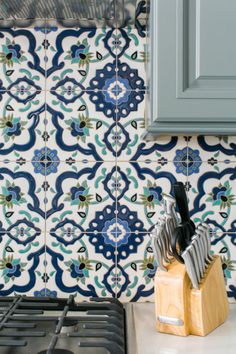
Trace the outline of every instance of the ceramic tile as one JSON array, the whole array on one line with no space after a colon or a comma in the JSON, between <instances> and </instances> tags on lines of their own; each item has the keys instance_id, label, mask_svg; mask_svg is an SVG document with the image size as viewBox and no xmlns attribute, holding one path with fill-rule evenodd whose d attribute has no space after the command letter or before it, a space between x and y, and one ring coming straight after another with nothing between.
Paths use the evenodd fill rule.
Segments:
<instances>
[{"instance_id":1,"label":"ceramic tile","mask_svg":"<svg viewBox=\"0 0 236 354\"><path fill-rule=\"evenodd\" d=\"M44 199L45 195L44 189L45 177L45 170L40 175L36 176L35 169L35 162L22 164L16 162L6 163L8 162L0 163L0 224L2 232L6 230L10 232L15 229L20 225L24 225L36 230L44 230L45 224L45 203Z\"/></svg>"},{"instance_id":2,"label":"ceramic tile","mask_svg":"<svg viewBox=\"0 0 236 354\"><path fill-rule=\"evenodd\" d=\"M178 168L174 164L170 162L166 166L161 167L154 162L146 163L142 162L138 163L124 163L118 162L117 167L117 181L118 218L125 221L131 232L145 232L151 230L158 219L164 212L162 202L162 193L168 194L172 192L172 184L178 181L187 182L187 179L185 175L178 172Z\"/></svg>"},{"instance_id":3,"label":"ceramic tile","mask_svg":"<svg viewBox=\"0 0 236 354\"><path fill-rule=\"evenodd\" d=\"M2 85L6 89L10 91L17 91L22 85L29 90L33 91L36 90L41 90L45 88L45 51L44 47L45 41L45 34L34 29L25 29L18 28L14 29L0 29L0 69Z\"/></svg>"},{"instance_id":4,"label":"ceramic tile","mask_svg":"<svg viewBox=\"0 0 236 354\"><path fill-rule=\"evenodd\" d=\"M197 223L204 221L208 223L214 232L225 232L230 230L235 232L235 220L236 204L234 191L235 189L235 163L226 164L224 163L219 163L210 169L208 163L202 163L198 170L188 177L189 187L189 193L190 209L193 220Z\"/></svg>"},{"instance_id":5,"label":"ceramic tile","mask_svg":"<svg viewBox=\"0 0 236 354\"><path fill-rule=\"evenodd\" d=\"M230 302L235 302L236 298L235 286L236 280L236 250L235 246L236 242L236 234L228 234L218 233L211 236L212 249L213 253L220 255L222 263L222 267L224 274L225 281L227 289Z\"/></svg>"},{"instance_id":6,"label":"ceramic tile","mask_svg":"<svg viewBox=\"0 0 236 354\"><path fill-rule=\"evenodd\" d=\"M166 136L160 137L155 141L147 142L142 139L145 132L146 118L146 112L148 96L145 91L128 91L123 87L117 98L117 134L116 132L117 157L118 161L146 161L144 160L156 161L160 166L164 166L169 161L185 161L187 158L188 137L181 136L177 137Z\"/></svg>"},{"instance_id":7,"label":"ceramic tile","mask_svg":"<svg viewBox=\"0 0 236 354\"><path fill-rule=\"evenodd\" d=\"M143 31L141 36L137 29L129 28L117 29L117 34L118 44L117 48L118 62L118 77L122 78L128 90L145 89L147 80L146 79L147 63L148 59L147 48L147 40L146 33Z\"/></svg>"},{"instance_id":8,"label":"ceramic tile","mask_svg":"<svg viewBox=\"0 0 236 354\"><path fill-rule=\"evenodd\" d=\"M69 81L76 87L83 90L87 89L94 90L97 83L95 83L94 77L106 69L108 73L111 63L116 63L116 30L104 27L100 29L91 28L77 29L63 29L57 28L46 35L47 47L47 89L57 89Z\"/></svg>"},{"instance_id":9,"label":"ceramic tile","mask_svg":"<svg viewBox=\"0 0 236 354\"><path fill-rule=\"evenodd\" d=\"M121 302L137 301L154 301L154 279L155 273L157 269L157 264L153 256L153 251L150 244L150 240L148 235L144 233L142 242L139 246L138 251L134 253L130 253L126 258L119 260L117 270L117 296ZM132 244L129 239L127 246Z\"/></svg>"},{"instance_id":10,"label":"ceramic tile","mask_svg":"<svg viewBox=\"0 0 236 354\"><path fill-rule=\"evenodd\" d=\"M55 238L53 234L48 234L46 239L47 249L46 261L47 277L47 288L55 291L57 296L62 297L68 297L68 294L75 294L77 300L81 301L93 296L97 297L98 296L102 297L106 296L110 297L115 295L114 290L115 285L111 273L115 266L112 260L106 258L97 253L94 246L90 242L89 236L82 233L75 238L69 237L62 234L60 237ZM104 244L104 239L100 234L100 247Z\"/></svg>"},{"instance_id":11,"label":"ceramic tile","mask_svg":"<svg viewBox=\"0 0 236 354\"><path fill-rule=\"evenodd\" d=\"M210 165L215 166L218 162L231 161L236 161L236 146L235 137L231 136L199 136L195 137L191 137L189 142L189 146L194 148L198 150L202 161L206 162Z\"/></svg>"},{"instance_id":12,"label":"ceramic tile","mask_svg":"<svg viewBox=\"0 0 236 354\"><path fill-rule=\"evenodd\" d=\"M2 98L0 108L0 160L6 159L13 160L22 159L26 161L32 161L35 157L35 151L39 149L45 145L45 124L44 120L45 116L45 98L43 92L32 92L30 96L18 99L14 92L6 92Z\"/></svg>"},{"instance_id":13,"label":"ceramic tile","mask_svg":"<svg viewBox=\"0 0 236 354\"><path fill-rule=\"evenodd\" d=\"M88 93L84 91L80 91L73 99L68 99L61 95L60 91L52 91L47 98L46 129L48 134L46 144L49 149L56 149L57 153L57 158L64 161L70 158L75 160L104 161L111 161L116 159L116 116L114 111L111 116L109 105L105 101L106 92L101 92L101 103L104 98L103 109L99 108L97 104L94 104L95 92ZM112 109L116 105L112 103Z\"/></svg>"},{"instance_id":14,"label":"ceramic tile","mask_svg":"<svg viewBox=\"0 0 236 354\"><path fill-rule=\"evenodd\" d=\"M103 227L108 217L111 213L115 213L116 203L116 190L114 185L115 181L116 173L115 163L106 162L102 163L95 162L86 164L78 162L71 166L61 161L51 175L46 177L47 189L46 195L47 199L47 232L55 232L63 226L66 219L73 226L80 231L87 231L91 232L100 231L99 227Z\"/></svg>"},{"instance_id":15,"label":"ceramic tile","mask_svg":"<svg viewBox=\"0 0 236 354\"><path fill-rule=\"evenodd\" d=\"M38 234L31 237L26 233L21 233L14 237L12 234L0 234L1 243L0 256L0 296L4 296L18 294L25 294L33 296L36 288L40 287L40 288L44 287L43 272L44 274L44 248L45 242L43 234Z\"/></svg>"},{"instance_id":16,"label":"ceramic tile","mask_svg":"<svg viewBox=\"0 0 236 354\"><path fill-rule=\"evenodd\" d=\"M154 260L148 234L163 212L162 193L170 193L172 184L177 180L184 183L188 194L191 216L196 223L207 221L211 228L212 252L220 254L230 301L236 298L235 258L236 230L234 185L235 175L235 139L231 137L204 137L172 136L160 137L152 142L143 141L143 136L148 117L148 84L147 57L146 15L150 6L144 1L140 1L137 7L137 20L133 27L111 29L107 28L63 29L56 24L28 29L0 30L0 239L1 243L0 272L0 295L8 295L16 293L38 296L54 296L67 297L71 293L76 294L78 300L84 300L91 296L114 296L125 301L153 301L153 280L157 265Z\"/></svg>"}]
</instances>

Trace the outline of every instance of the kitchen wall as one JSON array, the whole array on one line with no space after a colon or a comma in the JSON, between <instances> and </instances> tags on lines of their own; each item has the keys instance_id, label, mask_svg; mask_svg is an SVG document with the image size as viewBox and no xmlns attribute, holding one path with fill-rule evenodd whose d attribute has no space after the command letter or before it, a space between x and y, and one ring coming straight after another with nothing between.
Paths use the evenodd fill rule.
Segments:
<instances>
[{"instance_id":1,"label":"kitchen wall","mask_svg":"<svg viewBox=\"0 0 236 354\"><path fill-rule=\"evenodd\" d=\"M163 137L154 142L145 143L142 138L145 128L145 107L147 100L146 59L146 34L141 24L137 23L136 28L116 29L64 29L53 26L23 29L5 29L0 32L0 242L0 295L12 295L16 293L40 296L47 295L64 297L75 292L80 300L92 296L115 296L124 301L140 301L153 300L153 279L157 265L154 261L148 234L162 212L162 193L170 193L172 184L177 180L184 182L188 192L191 214L195 222L206 221L212 228L212 249L221 256L230 301L236 299L236 229L236 191L236 141L235 137Z\"/></svg>"}]
</instances>

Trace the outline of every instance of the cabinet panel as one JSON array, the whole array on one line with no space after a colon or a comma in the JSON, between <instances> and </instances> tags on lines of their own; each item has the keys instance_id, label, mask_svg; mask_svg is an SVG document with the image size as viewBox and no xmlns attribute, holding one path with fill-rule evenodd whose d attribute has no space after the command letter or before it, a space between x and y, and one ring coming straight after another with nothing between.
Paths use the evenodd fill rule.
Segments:
<instances>
[{"instance_id":1,"label":"cabinet panel","mask_svg":"<svg viewBox=\"0 0 236 354\"><path fill-rule=\"evenodd\" d=\"M235 44L232 40L236 33L236 0L230 0L225 1L219 0L196 0L196 45L197 65L197 76L202 77L206 76L215 77L222 77L220 78L236 76L236 48Z\"/></svg>"},{"instance_id":2,"label":"cabinet panel","mask_svg":"<svg viewBox=\"0 0 236 354\"><path fill-rule=\"evenodd\" d=\"M236 134L236 48L234 44L236 35L236 0L152 0L150 25L151 31L151 67L152 71L151 84L151 112L148 131L156 133L173 133Z\"/></svg>"}]
</instances>

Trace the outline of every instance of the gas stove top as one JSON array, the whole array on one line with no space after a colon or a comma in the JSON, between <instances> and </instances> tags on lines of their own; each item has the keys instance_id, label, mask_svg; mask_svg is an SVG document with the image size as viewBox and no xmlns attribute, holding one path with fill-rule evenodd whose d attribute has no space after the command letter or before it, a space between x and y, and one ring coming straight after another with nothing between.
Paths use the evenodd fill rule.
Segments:
<instances>
[{"instance_id":1,"label":"gas stove top","mask_svg":"<svg viewBox=\"0 0 236 354\"><path fill-rule=\"evenodd\" d=\"M66 299L42 298L32 298L20 296L14 297L0 297L0 353L3 354L92 354L103 354L107 353L114 354L128 354L126 339L126 309L118 300L109 298L93 298L88 302L75 303L74 295Z\"/></svg>"}]
</instances>

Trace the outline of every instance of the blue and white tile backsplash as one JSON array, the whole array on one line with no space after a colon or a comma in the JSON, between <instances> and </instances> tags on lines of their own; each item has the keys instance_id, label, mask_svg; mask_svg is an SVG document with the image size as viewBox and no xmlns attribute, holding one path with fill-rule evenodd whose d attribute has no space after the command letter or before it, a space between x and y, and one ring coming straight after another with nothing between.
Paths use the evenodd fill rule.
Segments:
<instances>
[{"instance_id":1,"label":"blue and white tile backsplash","mask_svg":"<svg viewBox=\"0 0 236 354\"><path fill-rule=\"evenodd\" d=\"M156 268L147 232L152 229L161 211L162 192L170 193L172 183L179 180L184 182L188 193L192 217L196 222L205 221L211 225L213 250L221 255L230 301L236 298L236 275L235 271L236 255L236 141L234 137L164 137L155 142L145 143L141 137L145 129L145 108L147 93L145 61L147 57L145 33L141 29L65 29L53 28L9 29L0 31L0 252L0 295L12 295L16 293L35 295L67 296L71 293L77 293L80 300L92 296L117 296L123 301L144 301L153 299L153 279Z\"/></svg>"}]
</instances>

